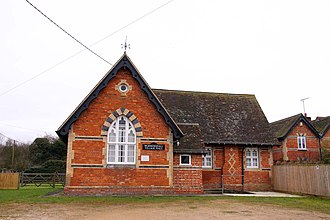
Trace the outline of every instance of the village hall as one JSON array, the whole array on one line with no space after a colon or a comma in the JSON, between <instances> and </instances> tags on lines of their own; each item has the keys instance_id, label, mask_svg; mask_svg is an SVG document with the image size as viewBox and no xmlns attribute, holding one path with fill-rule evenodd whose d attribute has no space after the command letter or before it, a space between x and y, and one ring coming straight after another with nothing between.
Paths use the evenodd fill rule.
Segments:
<instances>
[{"instance_id":1,"label":"village hall","mask_svg":"<svg viewBox=\"0 0 330 220\"><path fill-rule=\"evenodd\" d=\"M272 133L268 122L255 96L250 94L233 94L155 89L151 88L125 52L120 58L62 124L56 132L67 145L66 185L64 190L67 195L107 195L164 194L168 195L179 194L201 194L222 188L233 190L271 190L272 148L280 145Z\"/></svg>"}]
</instances>

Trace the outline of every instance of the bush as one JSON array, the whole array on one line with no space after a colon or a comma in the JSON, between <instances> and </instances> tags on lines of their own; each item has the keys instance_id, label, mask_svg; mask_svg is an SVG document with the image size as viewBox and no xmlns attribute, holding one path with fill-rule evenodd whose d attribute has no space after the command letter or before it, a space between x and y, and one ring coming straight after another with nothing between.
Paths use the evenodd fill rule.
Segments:
<instances>
[{"instance_id":1,"label":"bush","mask_svg":"<svg viewBox=\"0 0 330 220\"><path fill-rule=\"evenodd\" d=\"M34 166L23 172L30 173L52 173L56 172L61 173L65 173L66 171L66 161L62 160L48 160L41 165L39 166Z\"/></svg>"}]
</instances>

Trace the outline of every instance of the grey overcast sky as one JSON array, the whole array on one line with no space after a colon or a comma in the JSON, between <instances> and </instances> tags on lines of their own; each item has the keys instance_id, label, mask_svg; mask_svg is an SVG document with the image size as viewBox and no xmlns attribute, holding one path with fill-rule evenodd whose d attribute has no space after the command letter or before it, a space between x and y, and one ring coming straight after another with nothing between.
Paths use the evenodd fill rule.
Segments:
<instances>
[{"instance_id":1,"label":"grey overcast sky","mask_svg":"<svg viewBox=\"0 0 330 220\"><path fill-rule=\"evenodd\" d=\"M83 0L29 0L37 7L62 27L82 42L111 63L115 63L123 53L121 46L127 34L131 48L127 53L152 88L246 94L255 94L267 118L271 122L303 112L301 98L310 97L305 102L307 114L312 117L330 115L329 87L330 69L330 1L314 0L278 0L274 1L258 0L232 0L228 1L186 0L146 0L135 1ZM19 141L33 141L35 137L51 134L55 135L55 131L110 68L111 66L82 47L40 14L24 0L0 0L0 24L1 28L0 41L0 132ZM152 13L147 14L165 3L169 3ZM26 84L16 86L30 79Z\"/></svg>"}]
</instances>

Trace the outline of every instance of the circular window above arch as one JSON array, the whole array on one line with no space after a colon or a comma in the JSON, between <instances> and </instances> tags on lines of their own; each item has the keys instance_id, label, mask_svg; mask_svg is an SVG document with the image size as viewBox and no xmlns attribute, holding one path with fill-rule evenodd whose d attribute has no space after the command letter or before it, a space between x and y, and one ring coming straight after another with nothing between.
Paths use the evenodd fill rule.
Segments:
<instances>
[{"instance_id":1,"label":"circular window above arch","mask_svg":"<svg viewBox=\"0 0 330 220\"><path fill-rule=\"evenodd\" d=\"M132 86L129 85L126 81L127 80L121 80L115 87L116 90L120 92L122 96L126 96L127 93L131 90L132 90Z\"/></svg>"},{"instance_id":2,"label":"circular window above arch","mask_svg":"<svg viewBox=\"0 0 330 220\"><path fill-rule=\"evenodd\" d=\"M119 87L119 91L122 92L127 92L128 90L128 86L124 83L122 84L120 84Z\"/></svg>"}]
</instances>

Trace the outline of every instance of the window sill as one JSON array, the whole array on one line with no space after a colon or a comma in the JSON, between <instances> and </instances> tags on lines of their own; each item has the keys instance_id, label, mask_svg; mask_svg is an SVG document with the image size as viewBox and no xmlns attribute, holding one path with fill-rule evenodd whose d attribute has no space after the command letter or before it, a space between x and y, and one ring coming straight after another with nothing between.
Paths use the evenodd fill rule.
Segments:
<instances>
[{"instance_id":1,"label":"window sill","mask_svg":"<svg viewBox=\"0 0 330 220\"><path fill-rule=\"evenodd\" d=\"M307 151L307 149L298 149L298 151Z\"/></svg>"},{"instance_id":2,"label":"window sill","mask_svg":"<svg viewBox=\"0 0 330 220\"><path fill-rule=\"evenodd\" d=\"M193 166L190 164L180 164L180 166L189 167Z\"/></svg>"},{"instance_id":3,"label":"window sill","mask_svg":"<svg viewBox=\"0 0 330 220\"><path fill-rule=\"evenodd\" d=\"M256 171L261 169L258 167L246 167L245 170L252 171Z\"/></svg>"},{"instance_id":4,"label":"window sill","mask_svg":"<svg viewBox=\"0 0 330 220\"><path fill-rule=\"evenodd\" d=\"M136 165L134 164L107 164L106 168L136 168Z\"/></svg>"},{"instance_id":5,"label":"window sill","mask_svg":"<svg viewBox=\"0 0 330 220\"><path fill-rule=\"evenodd\" d=\"M203 169L211 170L212 168L212 166L202 166L202 170Z\"/></svg>"}]
</instances>

